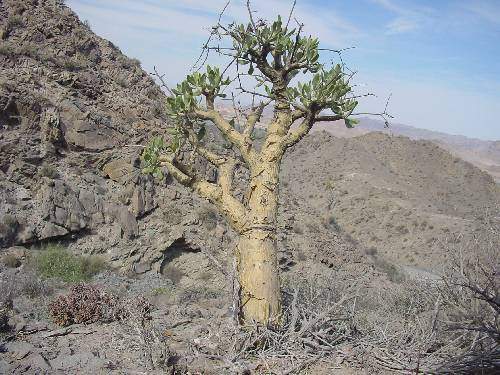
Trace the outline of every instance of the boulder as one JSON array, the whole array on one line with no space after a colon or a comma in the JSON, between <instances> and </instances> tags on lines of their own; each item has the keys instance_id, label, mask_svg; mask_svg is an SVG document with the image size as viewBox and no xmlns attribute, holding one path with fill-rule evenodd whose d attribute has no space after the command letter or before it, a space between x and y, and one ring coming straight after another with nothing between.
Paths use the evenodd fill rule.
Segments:
<instances>
[{"instance_id":1,"label":"boulder","mask_svg":"<svg viewBox=\"0 0 500 375\"><path fill-rule=\"evenodd\" d=\"M139 173L138 169L134 167L129 159L116 159L106 164L103 169L104 174L112 180L120 183L125 184L131 181L137 177Z\"/></svg>"}]
</instances>

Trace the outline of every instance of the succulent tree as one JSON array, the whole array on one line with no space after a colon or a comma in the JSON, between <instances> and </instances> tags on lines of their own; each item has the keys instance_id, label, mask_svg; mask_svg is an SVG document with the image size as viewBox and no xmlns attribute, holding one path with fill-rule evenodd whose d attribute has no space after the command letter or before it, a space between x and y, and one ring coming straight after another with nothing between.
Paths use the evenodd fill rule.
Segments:
<instances>
[{"instance_id":1,"label":"succulent tree","mask_svg":"<svg viewBox=\"0 0 500 375\"><path fill-rule=\"evenodd\" d=\"M255 22L249 9L249 24L216 24L204 48L204 52L216 51L230 60L224 71L208 66L189 75L171 91L165 104L170 121L168 138L154 138L143 153L145 171L161 178L163 166L181 184L192 189L200 196L212 202L239 236L239 242L235 251L240 289L241 320L273 325L279 324L282 312L277 255L276 239L280 165L286 150L301 140L317 122L342 120L346 127L351 127L357 122L350 117L358 104L350 83L352 74L346 72L342 63L328 67L320 63L320 51L318 38L302 36L302 25L292 28L279 17L272 25L261 20ZM238 95L246 94L253 102L244 110L244 122L239 126L219 108L228 91ZM217 182L210 182L198 172L184 155L187 149L217 167ZM234 193L233 178L236 166L242 164L249 170L250 178L244 199L238 199ZM231 146L233 153L222 152L204 139L207 123L213 124ZM259 146L252 140L256 126L265 130L265 137ZM266 124L260 124L264 110L268 105L273 109L272 119ZM247 89L249 80L255 80L252 90ZM299 74L307 80L300 83ZM217 46L211 46L215 39Z\"/></svg>"}]
</instances>

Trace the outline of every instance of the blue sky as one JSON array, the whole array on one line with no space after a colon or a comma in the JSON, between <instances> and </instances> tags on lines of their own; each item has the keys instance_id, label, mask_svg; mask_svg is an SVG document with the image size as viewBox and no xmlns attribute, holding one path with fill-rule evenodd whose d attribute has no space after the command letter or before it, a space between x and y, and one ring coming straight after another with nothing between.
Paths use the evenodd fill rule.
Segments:
<instances>
[{"instance_id":1,"label":"blue sky","mask_svg":"<svg viewBox=\"0 0 500 375\"><path fill-rule=\"evenodd\" d=\"M305 32L319 37L323 46L333 48L357 47L344 53L344 58L350 67L358 71L357 82L361 88L379 95L362 102L361 110L378 111L382 108L388 95L392 93L390 110L395 117L394 122L450 133L485 139L500 140L500 0L419 0L298 0L295 15L305 26ZM70 0L66 3L75 10L82 20L88 20L95 32L116 44L129 56L138 58L148 72L156 65L171 84L181 80L195 61L212 25L217 21L218 14L228 0ZM288 15L292 0L252 0L258 18L274 19L277 14ZM246 22L245 0L232 0L223 20Z\"/></svg>"}]
</instances>

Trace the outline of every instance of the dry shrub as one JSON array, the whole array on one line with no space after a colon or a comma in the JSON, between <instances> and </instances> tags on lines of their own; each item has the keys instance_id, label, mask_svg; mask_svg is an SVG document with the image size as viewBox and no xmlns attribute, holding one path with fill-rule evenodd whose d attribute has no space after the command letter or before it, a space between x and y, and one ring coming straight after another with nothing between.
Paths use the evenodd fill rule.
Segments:
<instances>
[{"instance_id":1,"label":"dry shrub","mask_svg":"<svg viewBox=\"0 0 500 375\"><path fill-rule=\"evenodd\" d=\"M12 268L16 268L20 266L22 264L21 263L20 259L16 256L12 254L6 254L1 258L1 262L7 267Z\"/></svg>"},{"instance_id":2,"label":"dry shrub","mask_svg":"<svg viewBox=\"0 0 500 375\"><path fill-rule=\"evenodd\" d=\"M9 319L9 310L6 308L1 308L0 306L0 333L8 332L10 328L8 323Z\"/></svg>"},{"instance_id":3,"label":"dry shrub","mask_svg":"<svg viewBox=\"0 0 500 375\"><path fill-rule=\"evenodd\" d=\"M138 297L124 300L120 300L117 296L107 291L103 288L97 285L79 283L71 288L69 294L59 296L49 304L49 311L55 323L62 326L67 326L73 324L79 324L104 323L121 320L129 319L132 315L146 320L151 318L152 305L143 297Z\"/></svg>"},{"instance_id":4,"label":"dry shrub","mask_svg":"<svg viewBox=\"0 0 500 375\"><path fill-rule=\"evenodd\" d=\"M266 369L266 373L279 374L304 373L305 369L318 361L329 360L336 357L340 346L351 340L356 336L356 332L352 329L351 319L352 305L356 295L349 286L332 287L331 280L315 281L295 279L285 285L284 294L284 309L281 326L273 328L257 325L247 325L242 328L236 324L232 327L228 326L224 332L219 334L219 341L217 346L222 354L216 356L209 347L196 346L196 356L205 355L212 359L217 359L222 362L230 373L250 373L251 370Z\"/></svg>"},{"instance_id":5,"label":"dry shrub","mask_svg":"<svg viewBox=\"0 0 500 375\"><path fill-rule=\"evenodd\" d=\"M19 28L23 26L24 24L22 17L20 15L12 14L7 18L7 25L6 23L7 30L11 31L17 28Z\"/></svg>"},{"instance_id":6,"label":"dry shrub","mask_svg":"<svg viewBox=\"0 0 500 375\"><path fill-rule=\"evenodd\" d=\"M405 275L401 272L397 266L383 258L379 257L375 253L372 257L375 267L386 274L389 280L395 283L400 283L404 281Z\"/></svg>"},{"instance_id":7,"label":"dry shrub","mask_svg":"<svg viewBox=\"0 0 500 375\"><path fill-rule=\"evenodd\" d=\"M47 281L39 279L33 271L33 270L27 267L20 272L6 276L0 279L0 305L6 301L22 296L26 296L30 298L35 298L52 294L53 290L52 286Z\"/></svg>"},{"instance_id":8,"label":"dry shrub","mask_svg":"<svg viewBox=\"0 0 500 375\"><path fill-rule=\"evenodd\" d=\"M47 177L51 179L56 179L58 176L59 175L57 170L56 167L50 164L46 163L43 163L41 167L39 173L40 176Z\"/></svg>"},{"instance_id":9,"label":"dry shrub","mask_svg":"<svg viewBox=\"0 0 500 375\"><path fill-rule=\"evenodd\" d=\"M376 367L396 373L422 373L485 374L494 373L500 366L500 280L498 276L499 255L498 250L500 236L497 227L493 226L492 231L481 240L475 239L469 243L460 242L459 249L448 249L452 255L451 260L443 269L441 280L430 282L403 282L388 289L370 293L359 301L355 318L355 323L361 334L358 342L364 353L359 359L367 367Z\"/></svg>"},{"instance_id":10,"label":"dry shrub","mask_svg":"<svg viewBox=\"0 0 500 375\"><path fill-rule=\"evenodd\" d=\"M11 327L9 325L9 316L13 306L12 301L12 297L10 294L6 295L7 294L2 294L0 298L0 333L4 333L9 331Z\"/></svg>"},{"instance_id":11,"label":"dry shrub","mask_svg":"<svg viewBox=\"0 0 500 375\"><path fill-rule=\"evenodd\" d=\"M20 290L22 294L27 296L28 298L33 299L42 296L47 296L53 293L53 289L51 285L49 285L46 281L38 279L35 274L30 273L27 277L23 279Z\"/></svg>"},{"instance_id":12,"label":"dry shrub","mask_svg":"<svg viewBox=\"0 0 500 375\"><path fill-rule=\"evenodd\" d=\"M217 299L221 298L223 293L219 290L205 287L199 287L193 288L187 288L182 291L179 296L179 304L184 305L188 305L197 302L201 300L212 299Z\"/></svg>"},{"instance_id":13,"label":"dry shrub","mask_svg":"<svg viewBox=\"0 0 500 375\"><path fill-rule=\"evenodd\" d=\"M121 317L120 336L126 336L128 340L132 340L135 344L135 349L141 352L143 359L148 370L153 372L159 370L163 373L167 374L188 373L186 372L176 372L174 368L176 356L167 344L165 335L158 328L154 323L151 315L152 305L143 297L128 300L123 306Z\"/></svg>"},{"instance_id":14,"label":"dry shrub","mask_svg":"<svg viewBox=\"0 0 500 375\"><path fill-rule=\"evenodd\" d=\"M437 371L443 373L479 373L483 374L492 373L500 368L500 279L499 274L500 256L498 252L500 235L500 230L492 231L495 240L465 245L475 250L475 245L479 245L481 251L464 252L460 251L454 254L447 276L443 278L443 284L438 287L443 300L439 318L444 327L456 337L456 346L461 349L460 354L448 359L437 367Z\"/></svg>"},{"instance_id":15,"label":"dry shrub","mask_svg":"<svg viewBox=\"0 0 500 375\"><path fill-rule=\"evenodd\" d=\"M17 219L14 215L5 214L3 218L0 222L0 244L7 244L11 242L15 237L19 227L19 223Z\"/></svg>"},{"instance_id":16,"label":"dry shrub","mask_svg":"<svg viewBox=\"0 0 500 375\"><path fill-rule=\"evenodd\" d=\"M1 55L6 56L11 56L15 53L15 49L11 44L4 41L1 41L0 44L0 57Z\"/></svg>"},{"instance_id":17,"label":"dry shrub","mask_svg":"<svg viewBox=\"0 0 500 375\"><path fill-rule=\"evenodd\" d=\"M98 286L80 283L72 287L69 294L60 296L49 304L49 311L55 323L62 326L83 323L87 324L99 322L109 322L115 320L120 317L122 308L117 298Z\"/></svg>"}]
</instances>

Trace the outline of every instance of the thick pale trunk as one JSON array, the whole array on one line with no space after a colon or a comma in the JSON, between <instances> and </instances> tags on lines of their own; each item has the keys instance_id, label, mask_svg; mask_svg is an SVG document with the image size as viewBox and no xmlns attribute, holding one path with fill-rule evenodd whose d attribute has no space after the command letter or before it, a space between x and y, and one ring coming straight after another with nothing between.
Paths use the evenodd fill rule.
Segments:
<instances>
[{"instance_id":1,"label":"thick pale trunk","mask_svg":"<svg viewBox=\"0 0 500 375\"><path fill-rule=\"evenodd\" d=\"M268 230L253 229L241 235L237 250L239 279L241 290L241 304L242 320L246 322L255 322L266 325L278 325L281 317L281 301L277 258L275 233Z\"/></svg>"},{"instance_id":2,"label":"thick pale trunk","mask_svg":"<svg viewBox=\"0 0 500 375\"><path fill-rule=\"evenodd\" d=\"M278 325L281 318L281 297L279 281L279 271L277 259L276 228L276 220L277 210L279 161L274 160L270 161L262 160L253 171L255 175L251 178L248 199L248 213L247 224L240 234L240 239L237 249L238 269L241 292L241 304L242 320L246 322L255 322L266 325Z\"/></svg>"}]
</instances>

